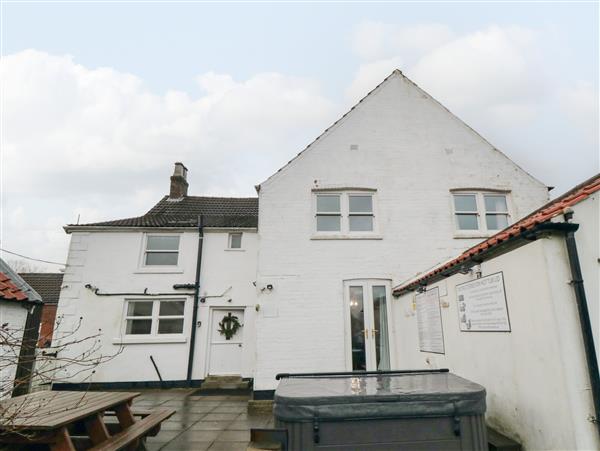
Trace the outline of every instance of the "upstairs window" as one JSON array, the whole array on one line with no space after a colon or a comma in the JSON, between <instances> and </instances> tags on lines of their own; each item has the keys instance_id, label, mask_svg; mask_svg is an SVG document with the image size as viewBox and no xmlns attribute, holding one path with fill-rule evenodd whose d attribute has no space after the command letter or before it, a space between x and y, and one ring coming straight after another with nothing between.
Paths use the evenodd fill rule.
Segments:
<instances>
[{"instance_id":1,"label":"upstairs window","mask_svg":"<svg viewBox=\"0 0 600 451\"><path fill-rule=\"evenodd\" d=\"M492 195L484 194L484 198L486 218L486 225L488 230L502 230L508 226L508 216L509 218L507 203L505 195Z\"/></svg>"},{"instance_id":2,"label":"upstairs window","mask_svg":"<svg viewBox=\"0 0 600 451\"><path fill-rule=\"evenodd\" d=\"M176 235L148 235L146 241L144 264L147 266L176 266L178 262L180 236Z\"/></svg>"},{"instance_id":3,"label":"upstairs window","mask_svg":"<svg viewBox=\"0 0 600 451\"><path fill-rule=\"evenodd\" d=\"M340 194L318 194L317 199L316 230L320 232L341 232L341 223Z\"/></svg>"},{"instance_id":4,"label":"upstairs window","mask_svg":"<svg viewBox=\"0 0 600 451\"><path fill-rule=\"evenodd\" d=\"M375 231L374 214L374 194L370 192L343 192L339 193L316 193L315 231L318 233L338 235L369 233Z\"/></svg>"},{"instance_id":5,"label":"upstairs window","mask_svg":"<svg viewBox=\"0 0 600 451\"><path fill-rule=\"evenodd\" d=\"M242 247L242 233L230 233L228 239L228 248L231 249L241 249Z\"/></svg>"},{"instance_id":6,"label":"upstairs window","mask_svg":"<svg viewBox=\"0 0 600 451\"><path fill-rule=\"evenodd\" d=\"M372 195L364 195L349 195L349 231L352 232L356 231L365 232L369 232L373 231L373 208Z\"/></svg>"},{"instance_id":7,"label":"upstairs window","mask_svg":"<svg viewBox=\"0 0 600 451\"><path fill-rule=\"evenodd\" d=\"M150 335L179 334L183 333L185 301L161 300L155 300L151 301L127 301L125 321L125 335Z\"/></svg>"},{"instance_id":8,"label":"upstairs window","mask_svg":"<svg viewBox=\"0 0 600 451\"><path fill-rule=\"evenodd\" d=\"M454 204L456 221L456 225L459 230L479 230L479 225L477 199L475 194L454 194Z\"/></svg>"},{"instance_id":9,"label":"upstairs window","mask_svg":"<svg viewBox=\"0 0 600 451\"><path fill-rule=\"evenodd\" d=\"M489 232L501 230L508 226L510 217L507 200L507 195L503 194L478 192L479 193L454 193L453 198L454 212L456 229L459 231L470 231Z\"/></svg>"}]
</instances>

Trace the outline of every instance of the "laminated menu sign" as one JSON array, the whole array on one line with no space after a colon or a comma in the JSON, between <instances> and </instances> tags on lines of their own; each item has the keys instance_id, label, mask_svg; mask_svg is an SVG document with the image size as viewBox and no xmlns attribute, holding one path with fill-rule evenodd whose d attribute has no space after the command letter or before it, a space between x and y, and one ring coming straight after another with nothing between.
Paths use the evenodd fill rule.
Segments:
<instances>
[{"instance_id":1,"label":"laminated menu sign","mask_svg":"<svg viewBox=\"0 0 600 451\"><path fill-rule=\"evenodd\" d=\"M511 332L503 279L503 273L500 272L465 283L456 286L456 291L458 306L460 330L469 332L476 331Z\"/></svg>"},{"instance_id":2,"label":"laminated menu sign","mask_svg":"<svg viewBox=\"0 0 600 451\"><path fill-rule=\"evenodd\" d=\"M417 316L420 351L433 353L444 354L444 345L442 325L439 297L439 290L436 286L436 288L429 290L424 293L418 294L415 297Z\"/></svg>"}]
</instances>

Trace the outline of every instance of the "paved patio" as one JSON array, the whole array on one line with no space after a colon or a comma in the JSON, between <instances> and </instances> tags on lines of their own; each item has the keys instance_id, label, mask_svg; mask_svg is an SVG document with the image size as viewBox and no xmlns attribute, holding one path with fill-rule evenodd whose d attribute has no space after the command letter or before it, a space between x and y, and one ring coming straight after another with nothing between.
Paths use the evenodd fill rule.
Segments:
<instances>
[{"instance_id":1,"label":"paved patio","mask_svg":"<svg viewBox=\"0 0 600 451\"><path fill-rule=\"evenodd\" d=\"M193 396L195 389L172 389L168 390L153 390L143 391L141 396L134 400L134 407L146 409L159 406L175 408L178 412L162 425L161 430L156 437L149 437L146 444L148 451L164 450L225 451L245 451L250 441L250 428L260 428L273 427L273 419L271 415L247 415L247 408L248 396Z\"/></svg>"}]
</instances>

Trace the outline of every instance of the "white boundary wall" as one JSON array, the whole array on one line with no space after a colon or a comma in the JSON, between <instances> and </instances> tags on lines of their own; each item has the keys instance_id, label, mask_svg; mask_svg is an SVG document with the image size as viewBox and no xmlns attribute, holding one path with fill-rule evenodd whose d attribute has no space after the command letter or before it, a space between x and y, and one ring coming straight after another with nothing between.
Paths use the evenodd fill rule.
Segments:
<instances>
[{"instance_id":1,"label":"white boundary wall","mask_svg":"<svg viewBox=\"0 0 600 451\"><path fill-rule=\"evenodd\" d=\"M414 293L405 294L394 301L394 317L397 339L397 360L400 368L449 368L452 372L486 386L488 407L487 418L490 424L520 442L526 450L600 449L597 427L590 420L594 412L579 320L564 241L561 235L534 242L480 264L483 276L503 271L512 332L460 332L455 285L474 279L474 275L454 275L427 288L439 287L446 355L419 352L417 318L413 306ZM574 222L581 223L581 230L575 233L583 267L597 270L597 253L590 259L592 251L587 237L598 236L597 221L585 222L588 214L578 214L584 210L576 205ZM589 280L585 280L587 296L591 311L598 311L598 285L592 270ZM588 205L598 205L597 198L589 198Z\"/></svg>"}]
</instances>

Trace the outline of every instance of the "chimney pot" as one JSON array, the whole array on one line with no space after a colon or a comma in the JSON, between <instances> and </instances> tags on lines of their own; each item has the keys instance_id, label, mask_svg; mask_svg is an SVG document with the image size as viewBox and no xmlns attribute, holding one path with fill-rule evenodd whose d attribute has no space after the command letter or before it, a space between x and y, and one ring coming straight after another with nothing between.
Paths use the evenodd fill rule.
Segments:
<instances>
[{"instance_id":1,"label":"chimney pot","mask_svg":"<svg viewBox=\"0 0 600 451\"><path fill-rule=\"evenodd\" d=\"M170 191L169 198L174 199L178 199L187 196L188 189L187 174L187 168L180 162L176 162L174 166L174 170L173 174L170 179Z\"/></svg>"}]
</instances>

